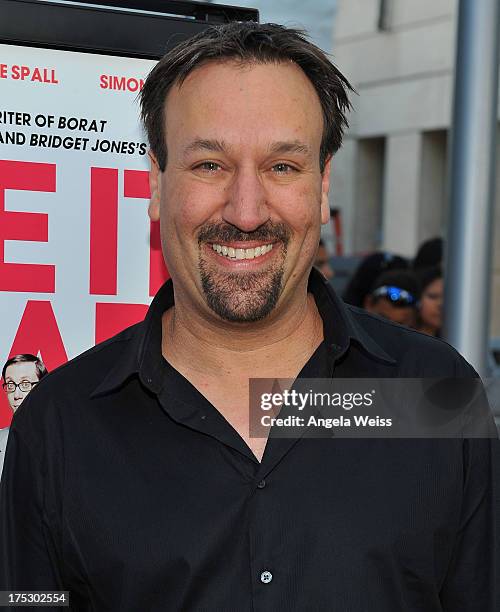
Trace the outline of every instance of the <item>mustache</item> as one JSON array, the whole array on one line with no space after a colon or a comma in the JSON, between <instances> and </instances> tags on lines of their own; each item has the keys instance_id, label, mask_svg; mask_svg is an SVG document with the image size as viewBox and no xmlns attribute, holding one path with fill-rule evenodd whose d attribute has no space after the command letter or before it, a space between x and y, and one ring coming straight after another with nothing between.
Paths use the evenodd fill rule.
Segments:
<instances>
[{"instance_id":1,"label":"mustache","mask_svg":"<svg viewBox=\"0 0 500 612\"><path fill-rule=\"evenodd\" d=\"M281 241L286 249L286 247L291 237L291 230L286 224L268 221L258 228L249 232L245 232L232 225L225 223L212 223L204 225L201 229L198 235L198 243L209 242L229 242L233 241L237 242L252 241L258 240L267 242L276 241Z\"/></svg>"}]
</instances>

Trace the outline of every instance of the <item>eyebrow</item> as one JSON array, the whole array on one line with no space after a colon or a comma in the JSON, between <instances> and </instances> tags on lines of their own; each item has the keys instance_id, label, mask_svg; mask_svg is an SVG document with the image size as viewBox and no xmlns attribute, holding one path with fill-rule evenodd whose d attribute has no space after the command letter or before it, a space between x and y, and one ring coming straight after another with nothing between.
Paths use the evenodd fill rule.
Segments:
<instances>
[{"instance_id":1,"label":"eyebrow","mask_svg":"<svg viewBox=\"0 0 500 612\"><path fill-rule=\"evenodd\" d=\"M184 150L184 156L196 151L203 150L215 152L226 153L229 148L225 142L217 139L194 139ZM311 155L311 150L309 146L299 141L296 140L292 141L278 141L271 144L268 151L272 154L299 153L309 156Z\"/></svg>"},{"instance_id":2,"label":"eyebrow","mask_svg":"<svg viewBox=\"0 0 500 612\"><path fill-rule=\"evenodd\" d=\"M274 154L293 153L300 153L309 156L311 155L311 150L309 146L299 141L295 140L296 141L279 141L272 144L270 148L270 152Z\"/></svg>"},{"instance_id":3,"label":"eyebrow","mask_svg":"<svg viewBox=\"0 0 500 612\"><path fill-rule=\"evenodd\" d=\"M228 148L224 141L220 141L215 139L194 139L184 150L184 156L188 155L189 153L201 150L213 151L218 152L225 153Z\"/></svg>"}]
</instances>

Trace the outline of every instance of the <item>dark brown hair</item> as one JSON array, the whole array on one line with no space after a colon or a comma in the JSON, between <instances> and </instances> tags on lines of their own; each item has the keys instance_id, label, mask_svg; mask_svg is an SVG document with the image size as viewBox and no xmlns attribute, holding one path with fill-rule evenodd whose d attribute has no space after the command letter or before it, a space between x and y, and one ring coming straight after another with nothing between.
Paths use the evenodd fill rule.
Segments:
<instances>
[{"instance_id":1,"label":"dark brown hair","mask_svg":"<svg viewBox=\"0 0 500 612\"><path fill-rule=\"evenodd\" d=\"M19 363L31 362L35 364L35 368L38 380L44 377L48 372L44 364L41 359L34 355L30 354L18 354L8 359L4 365L2 371L2 377L4 381L7 368L11 365Z\"/></svg>"},{"instance_id":2,"label":"dark brown hair","mask_svg":"<svg viewBox=\"0 0 500 612\"><path fill-rule=\"evenodd\" d=\"M324 52L308 40L303 31L274 24L261 24L253 22L232 22L224 25L212 26L172 48L151 71L140 94L141 116L145 126L151 148L158 162L161 171L165 170L167 159L166 141L164 130L164 105L168 93L174 84L181 84L193 70L208 62L232 60L242 63L276 63L293 61L301 68L316 90L322 107L324 124L320 155L320 167L323 172L325 161L340 148L344 131L348 126L346 113L351 107L347 92L354 90L348 81L332 63Z\"/></svg>"}]
</instances>

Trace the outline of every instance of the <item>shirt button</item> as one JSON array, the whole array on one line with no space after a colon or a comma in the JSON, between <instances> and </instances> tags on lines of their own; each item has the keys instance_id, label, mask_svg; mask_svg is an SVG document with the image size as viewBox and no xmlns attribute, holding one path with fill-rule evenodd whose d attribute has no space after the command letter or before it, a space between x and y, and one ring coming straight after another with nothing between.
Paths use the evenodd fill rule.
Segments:
<instances>
[{"instance_id":1,"label":"shirt button","mask_svg":"<svg viewBox=\"0 0 500 612\"><path fill-rule=\"evenodd\" d=\"M257 488L262 489L266 486L266 482L264 479L262 480L257 484Z\"/></svg>"},{"instance_id":2,"label":"shirt button","mask_svg":"<svg viewBox=\"0 0 500 612\"><path fill-rule=\"evenodd\" d=\"M273 577L272 573L269 571L263 571L260 576L260 577L262 583L267 584L271 582Z\"/></svg>"}]
</instances>

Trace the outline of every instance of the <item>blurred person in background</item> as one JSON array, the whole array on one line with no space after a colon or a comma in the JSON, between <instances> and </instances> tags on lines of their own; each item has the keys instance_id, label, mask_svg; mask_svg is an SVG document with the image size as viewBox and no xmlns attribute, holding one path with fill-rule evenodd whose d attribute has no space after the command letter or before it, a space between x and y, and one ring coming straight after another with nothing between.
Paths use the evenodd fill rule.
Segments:
<instances>
[{"instance_id":1,"label":"blurred person in background","mask_svg":"<svg viewBox=\"0 0 500 612\"><path fill-rule=\"evenodd\" d=\"M417 315L417 305L419 293L419 284L415 275L409 270L391 270L380 275L373 284L369 293L365 298L364 307L367 311L381 316L391 321L410 327L415 327Z\"/></svg>"},{"instance_id":2,"label":"blurred person in background","mask_svg":"<svg viewBox=\"0 0 500 612\"><path fill-rule=\"evenodd\" d=\"M420 283L421 293L419 302L417 308L417 320L416 329L429 335L439 337L441 332L443 303L444 285L441 266L428 267L417 271L417 276Z\"/></svg>"},{"instance_id":3,"label":"blurred person in background","mask_svg":"<svg viewBox=\"0 0 500 612\"><path fill-rule=\"evenodd\" d=\"M330 258L324 242L320 238L318 249L315 260L314 265L323 275L327 280L332 279L334 275L334 271L330 264Z\"/></svg>"},{"instance_id":4,"label":"blurred person in background","mask_svg":"<svg viewBox=\"0 0 500 612\"><path fill-rule=\"evenodd\" d=\"M357 307L364 308L365 300L374 282L383 272L395 269L406 269L409 265L407 260L397 255L387 252L377 252L368 255L362 260L348 284L342 297L346 303Z\"/></svg>"},{"instance_id":5,"label":"blurred person in background","mask_svg":"<svg viewBox=\"0 0 500 612\"><path fill-rule=\"evenodd\" d=\"M3 389L7 395L8 402L14 413L17 410L25 398L36 384L47 374L47 370L41 359L31 354L19 354L8 359L2 369ZM8 437L9 427L0 430L0 476L2 471L5 452Z\"/></svg>"}]
</instances>

